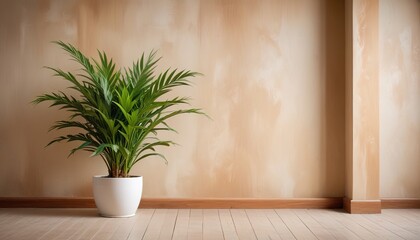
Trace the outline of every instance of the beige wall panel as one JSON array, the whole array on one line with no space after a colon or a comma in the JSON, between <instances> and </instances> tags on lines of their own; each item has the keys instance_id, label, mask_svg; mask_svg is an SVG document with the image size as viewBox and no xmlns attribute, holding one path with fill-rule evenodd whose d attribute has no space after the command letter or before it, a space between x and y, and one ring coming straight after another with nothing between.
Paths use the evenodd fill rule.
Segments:
<instances>
[{"instance_id":1,"label":"beige wall panel","mask_svg":"<svg viewBox=\"0 0 420 240\"><path fill-rule=\"evenodd\" d=\"M353 195L353 127L353 0L345 0L345 196L351 199Z\"/></svg>"},{"instance_id":2,"label":"beige wall panel","mask_svg":"<svg viewBox=\"0 0 420 240\"><path fill-rule=\"evenodd\" d=\"M379 2L376 0L369 1L359 0L353 0L353 89L352 102L353 114L352 118L353 124L353 138L352 187L352 199L361 200L379 198L379 85L378 76L379 72L378 65L378 7Z\"/></svg>"},{"instance_id":3,"label":"beige wall panel","mask_svg":"<svg viewBox=\"0 0 420 240\"><path fill-rule=\"evenodd\" d=\"M414 0L395 1L391 0L380 0L380 7L380 92L380 137L381 144L380 148L381 162L381 197L404 198L420 198L420 70L420 1Z\"/></svg>"},{"instance_id":4,"label":"beige wall panel","mask_svg":"<svg viewBox=\"0 0 420 240\"><path fill-rule=\"evenodd\" d=\"M329 197L344 196L344 1L273 1L194 1L79 1L1 1L0 6L0 53L0 106L2 110L0 121L0 196L91 196L91 175L107 173L99 158L88 158L88 154L79 153L67 160L69 146L65 144L44 148L45 144L58 133L46 133L51 123L67 115L44 105L34 107L29 102L40 93L59 90L66 86L64 82L51 77L51 73L41 66L56 66L73 71L78 67L61 51L48 42L52 40L61 40L73 43L91 56L95 56L97 49L104 50L123 66L130 64L143 51L158 49L163 58L161 65L198 70L206 75L195 80L194 88L180 89L177 93L194 97L194 105L201 106L214 120L193 116L182 117L173 121L173 125L181 134L166 134L181 146L162 150L169 160L168 167L159 159L147 159L134 168L132 173L144 175L144 197Z\"/></svg>"}]
</instances>

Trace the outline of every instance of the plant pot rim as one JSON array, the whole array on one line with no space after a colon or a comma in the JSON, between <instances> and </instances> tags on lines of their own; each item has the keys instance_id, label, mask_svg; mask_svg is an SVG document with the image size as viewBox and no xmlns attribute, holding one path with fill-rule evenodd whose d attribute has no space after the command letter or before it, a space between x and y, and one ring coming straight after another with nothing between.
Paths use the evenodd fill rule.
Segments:
<instances>
[{"instance_id":1,"label":"plant pot rim","mask_svg":"<svg viewBox=\"0 0 420 240\"><path fill-rule=\"evenodd\" d=\"M104 179L130 179L141 178L144 176L130 175L127 177L110 177L107 175L94 175L93 178Z\"/></svg>"}]
</instances>

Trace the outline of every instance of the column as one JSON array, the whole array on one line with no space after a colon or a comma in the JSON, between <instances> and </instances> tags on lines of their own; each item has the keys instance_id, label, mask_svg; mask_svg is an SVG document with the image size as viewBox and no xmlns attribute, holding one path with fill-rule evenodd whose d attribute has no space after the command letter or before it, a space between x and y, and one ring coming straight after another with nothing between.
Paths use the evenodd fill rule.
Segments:
<instances>
[{"instance_id":1,"label":"column","mask_svg":"<svg viewBox=\"0 0 420 240\"><path fill-rule=\"evenodd\" d=\"M379 191L379 72L379 43L378 39L379 21L379 0L347 0L346 3L346 197L344 201L344 206L347 211L351 213L381 213L381 206Z\"/></svg>"}]
</instances>

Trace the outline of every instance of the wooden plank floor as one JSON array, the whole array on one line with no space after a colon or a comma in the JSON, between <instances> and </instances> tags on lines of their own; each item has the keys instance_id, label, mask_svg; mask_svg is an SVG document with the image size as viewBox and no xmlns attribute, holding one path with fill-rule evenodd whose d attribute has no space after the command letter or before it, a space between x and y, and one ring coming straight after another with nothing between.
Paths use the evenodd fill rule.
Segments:
<instances>
[{"instance_id":1,"label":"wooden plank floor","mask_svg":"<svg viewBox=\"0 0 420 240\"><path fill-rule=\"evenodd\" d=\"M129 218L103 218L98 216L96 209L0 209L0 239L4 240L45 239L49 240L56 239L68 240L73 239L96 239L100 240L119 239L191 239L195 240L206 239L420 239L420 209L385 209L382 214L360 215L352 215L345 213L341 210L289 209L171 209L140 209L135 217Z\"/></svg>"}]
</instances>

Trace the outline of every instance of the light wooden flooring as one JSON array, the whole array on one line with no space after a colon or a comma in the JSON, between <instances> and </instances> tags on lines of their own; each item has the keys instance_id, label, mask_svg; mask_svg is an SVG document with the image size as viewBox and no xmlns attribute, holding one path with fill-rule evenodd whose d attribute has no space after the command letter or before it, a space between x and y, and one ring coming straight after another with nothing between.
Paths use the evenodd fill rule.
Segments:
<instances>
[{"instance_id":1,"label":"light wooden flooring","mask_svg":"<svg viewBox=\"0 0 420 240\"><path fill-rule=\"evenodd\" d=\"M100 240L115 239L191 239L195 240L202 239L420 239L420 209L393 209L383 210L383 214L361 215L352 215L345 213L341 210L289 209L159 209L140 209L135 217L129 218L102 218L97 215L96 209L0 209L0 239L4 240L9 239L96 239Z\"/></svg>"}]
</instances>

